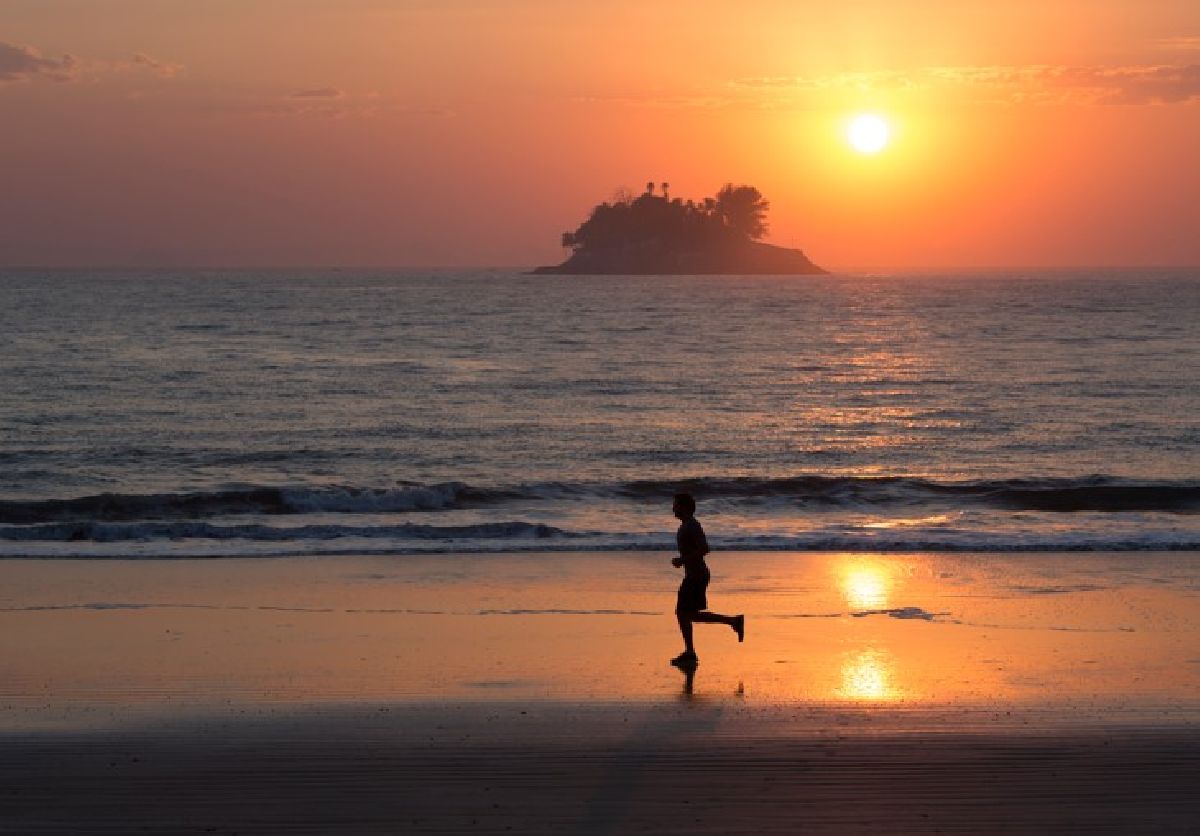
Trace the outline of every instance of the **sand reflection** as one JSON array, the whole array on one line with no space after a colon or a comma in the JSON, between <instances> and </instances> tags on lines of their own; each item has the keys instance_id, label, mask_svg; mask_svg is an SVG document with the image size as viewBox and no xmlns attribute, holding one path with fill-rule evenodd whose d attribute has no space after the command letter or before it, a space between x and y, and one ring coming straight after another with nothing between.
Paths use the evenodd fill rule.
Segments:
<instances>
[{"instance_id":1,"label":"sand reflection","mask_svg":"<svg viewBox=\"0 0 1200 836\"><path fill-rule=\"evenodd\" d=\"M894 684L893 661L887 652L877 648L867 648L850 655L844 661L841 672L841 686L837 693L840 698L860 701L885 701L899 698L900 694Z\"/></svg>"}]
</instances>

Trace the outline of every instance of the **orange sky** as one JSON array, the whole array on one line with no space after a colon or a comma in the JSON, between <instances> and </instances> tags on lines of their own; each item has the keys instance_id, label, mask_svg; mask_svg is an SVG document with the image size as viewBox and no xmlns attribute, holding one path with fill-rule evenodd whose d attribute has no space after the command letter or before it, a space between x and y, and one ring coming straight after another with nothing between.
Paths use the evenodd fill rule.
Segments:
<instances>
[{"instance_id":1,"label":"orange sky","mask_svg":"<svg viewBox=\"0 0 1200 836\"><path fill-rule=\"evenodd\" d=\"M530 265L561 260L558 238L619 187L669 179L673 195L702 198L729 181L756 185L772 202L770 241L799 246L828 268L1200 264L1200 4L1193 0L843 0L839 2L663 0L104 0L0 0L0 265L241 266L276 265ZM894 142L876 157L854 153L842 138L846 119L864 109L884 114L893 122Z\"/></svg>"}]
</instances>

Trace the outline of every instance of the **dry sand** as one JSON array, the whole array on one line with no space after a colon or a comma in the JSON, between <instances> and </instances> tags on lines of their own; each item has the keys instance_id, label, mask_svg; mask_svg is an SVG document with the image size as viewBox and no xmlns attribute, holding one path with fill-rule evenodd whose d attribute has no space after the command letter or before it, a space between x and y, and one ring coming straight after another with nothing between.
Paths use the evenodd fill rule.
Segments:
<instances>
[{"instance_id":1,"label":"dry sand","mask_svg":"<svg viewBox=\"0 0 1200 836\"><path fill-rule=\"evenodd\" d=\"M716 627L697 632L703 663L692 678L664 663L677 648L669 613L673 578L663 554L215 561L1 561L0 570L0 833L422 833L426 832L699 833L1193 833L1200 832L1200 649L1194 555L1121 556L743 555L717 562L713 605L752 613L746 645ZM601 588L587 579L621 578Z\"/></svg>"}]
</instances>

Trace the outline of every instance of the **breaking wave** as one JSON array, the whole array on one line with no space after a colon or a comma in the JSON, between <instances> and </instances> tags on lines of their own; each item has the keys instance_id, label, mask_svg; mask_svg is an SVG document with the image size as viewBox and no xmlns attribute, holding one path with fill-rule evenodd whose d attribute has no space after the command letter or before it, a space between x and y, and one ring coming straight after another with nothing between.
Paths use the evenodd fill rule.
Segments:
<instances>
[{"instance_id":1,"label":"breaking wave","mask_svg":"<svg viewBox=\"0 0 1200 836\"><path fill-rule=\"evenodd\" d=\"M0 524L25 525L59 522L115 522L141 520L201 519L229 515L282 515L327 512L344 514L458 510L527 502L601 499L648 501L668 498L677 491L689 491L700 500L748 504L769 502L786 504L800 511L924 506L942 508L982 507L1015 511L1063 512L1089 511L1110 512L1158 511L1187 513L1200 511L1200 481L1141 481L1102 476L1075 478L1031 478L953 482L905 477L802 476L768 479L740 477L593 483L542 482L509 486L471 486L457 481L430 485L405 484L384 488L352 487L248 487L214 491L146 494L111 493L65 499L0 500Z\"/></svg>"},{"instance_id":2,"label":"breaking wave","mask_svg":"<svg viewBox=\"0 0 1200 836\"><path fill-rule=\"evenodd\" d=\"M906 477L850 477L810 475L775 479L736 478L630 482L621 490L633 496L666 495L674 491L688 491L699 497L717 497L746 500L763 499L791 499L801 506L847 507L911 505L963 506L972 505L1003 509L1057 512L1090 511L1200 511L1200 482L1186 481L1153 482L1098 476L1075 478L1024 478L1003 480L943 481Z\"/></svg>"},{"instance_id":3,"label":"breaking wave","mask_svg":"<svg viewBox=\"0 0 1200 836\"><path fill-rule=\"evenodd\" d=\"M469 495L470 489L460 482L424 486L418 485L389 488L365 488L343 487L312 488L251 487L205 492L138 494L109 493L75 498L22 501L0 501L0 524L24 524L78 521L98 521L113 522L143 519L182 519L245 514L281 515L320 512L356 513L377 513L443 510L455 507Z\"/></svg>"},{"instance_id":4,"label":"breaking wave","mask_svg":"<svg viewBox=\"0 0 1200 836\"><path fill-rule=\"evenodd\" d=\"M716 517L709 533L713 548L723 551L940 551L947 552L1200 550L1200 481L1143 481L1106 477L949 481L902 477L804 476L772 479L737 477L595 483L543 482L503 486L475 486L460 482L429 484L400 483L386 488L242 486L212 491L133 494L114 493L72 498L0 501L0 556L177 556L539 551L664 550L674 545L665 511L674 492L689 491L701 501L702 515Z\"/></svg>"},{"instance_id":5,"label":"breaking wave","mask_svg":"<svg viewBox=\"0 0 1200 836\"><path fill-rule=\"evenodd\" d=\"M281 527L254 524L242 525L217 525L203 522L89 523L60 523L0 528L0 540L14 542L48 541L69 542L110 542L158 540L240 540L273 542L327 540L345 538L360 538L406 540L537 539L578 536L554 527L541 524L514 521L455 526L437 526L413 524L374 526L312 525Z\"/></svg>"},{"instance_id":6,"label":"breaking wave","mask_svg":"<svg viewBox=\"0 0 1200 836\"><path fill-rule=\"evenodd\" d=\"M506 522L443 526L411 524L364 526L342 525L273 526L256 524L222 525L200 522L102 523L60 523L0 528L0 557L160 557L332 555L520 552L665 551L675 548L670 533L574 531L538 523L511 521ZM823 551L904 552L1032 552L1169 551L1200 551L1200 532L1153 528L1138 530L1026 530L1015 527L1001 530L845 530L815 530L798 534L710 535L710 542L716 552Z\"/></svg>"}]
</instances>

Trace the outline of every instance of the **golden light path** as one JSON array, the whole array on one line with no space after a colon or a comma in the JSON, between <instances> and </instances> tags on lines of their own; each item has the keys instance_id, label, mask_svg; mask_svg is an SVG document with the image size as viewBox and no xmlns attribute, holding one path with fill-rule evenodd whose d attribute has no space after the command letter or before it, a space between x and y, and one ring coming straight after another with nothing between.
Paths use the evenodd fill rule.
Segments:
<instances>
[{"instance_id":1,"label":"golden light path","mask_svg":"<svg viewBox=\"0 0 1200 836\"><path fill-rule=\"evenodd\" d=\"M858 559L852 559L840 565L838 569L838 584L847 605L853 611L877 610L888 608L892 579L892 569L886 564L869 556Z\"/></svg>"},{"instance_id":2,"label":"golden light path","mask_svg":"<svg viewBox=\"0 0 1200 836\"><path fill-rule=\"evenodd\" d=\"M894 683L894 660L886 650L873 644L846 653L841 663L841 681L835 695L841 699L855 701L886 701L898 699L901 695ZM891 564L875 556L850 556L836 564L837 586L852 614L887 609L891 604L894 568Z\"/></svg>"},{"instance_id":3,"label":"golden light path","mask_svg":"<svg viewBox=\"0 0 1200 836\"><path fill-rule=\"evenodd\" d=\"M842 683L838 695L846 699L865 701L882 701L896 699L901 695L892 685L892 662L886 653L876 648L867 648L847 657L842 667Z\"/></svg>"}]
</instances>

